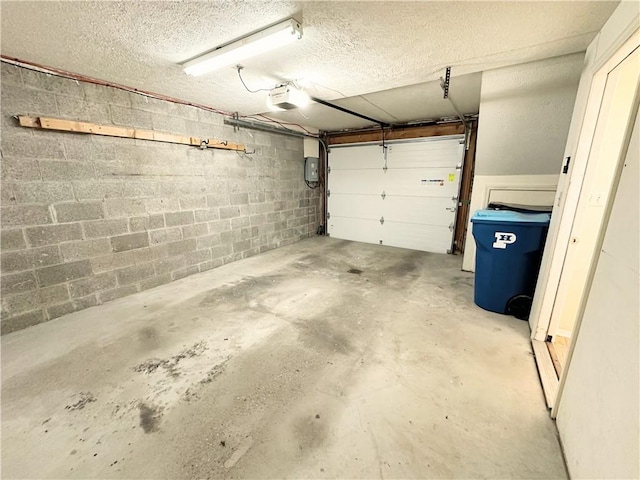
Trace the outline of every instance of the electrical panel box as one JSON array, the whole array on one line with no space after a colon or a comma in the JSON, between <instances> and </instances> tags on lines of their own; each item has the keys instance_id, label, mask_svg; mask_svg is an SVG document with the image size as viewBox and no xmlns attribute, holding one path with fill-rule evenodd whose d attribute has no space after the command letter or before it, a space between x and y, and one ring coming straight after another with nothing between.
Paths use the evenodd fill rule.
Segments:
<instances>
[{"instance_id":1,"label":"electrical panel box","mask_svg":"<svg viewBox=\"0 0 640 480\"><path fill-rule=\"evenodd\" d=\"M319 159L316 157L305 157L305 170L304 175L305 181L310 182L319 182L319 173L318 169L319 163Z\"/></svg>"}]
</instances>

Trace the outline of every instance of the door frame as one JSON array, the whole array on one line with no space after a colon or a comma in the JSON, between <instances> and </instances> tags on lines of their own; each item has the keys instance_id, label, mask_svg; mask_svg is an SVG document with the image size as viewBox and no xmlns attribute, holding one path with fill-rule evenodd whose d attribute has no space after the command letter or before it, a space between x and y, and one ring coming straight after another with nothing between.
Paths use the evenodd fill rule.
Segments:
<instances>
[{"instance_id":1,"label":"door frame","mask_svg":"<svg viewBox=\"0 0 640 480\"><path fill-rule=\"evenodd\" d=\"M599 145L605 140L594 138L603 103L607 79L610 73L636 51L640 48L640 29L636 28L610 56L596 62L594 58L596 41L587 52L586 66L583 78L586 82L585 110L574 112L574 121L579 131L572 146L571 132L566 151L574 156L567 175L563 175L556 196L555 208L546 248L530 319L531 335L537 362L552 418L555 418L577 340L583 312L595 269L593 264L599 250L606 224L614 199L621 168L621 159L626 153L637 111L640 93L637 88L629 98L630 111L625 123L625 130L616 161L607 163L611 179L597 238L590 256L592 260L577 304L571 344L560 379L549 379L548 370L551 360L549 352L544 343L547 339L556 302L563 270L569 267L567 256L576 215L589 193L582 189L584 179L598 164Z\"/></svg>"},{"instance_id":2,"label":"door frame","mask_svg":"<svg viewBox=\"0 0 640 480\"><path fill-rule=\"evenodd\" d=\"M612 71L640 45L640 29L637 29L610 57L597 62L595 58L596 49L591 47L587 52L586 65L586 84L582 94L586 96L586 106L583 112L575 112L572 124L576 121L579 132L573 145L567 145L567 156L571 157L568 170L566 175L561 174L555 199L554 208L544 255L530 317L531 339L544 342L547 338L549 327L567 252L570 245L573 223L581 198L582 181L585 177L593 144L593 140L605 90L608 75ZM579 91L578 101L581 95Z\"/></svg>"}]
</instances>

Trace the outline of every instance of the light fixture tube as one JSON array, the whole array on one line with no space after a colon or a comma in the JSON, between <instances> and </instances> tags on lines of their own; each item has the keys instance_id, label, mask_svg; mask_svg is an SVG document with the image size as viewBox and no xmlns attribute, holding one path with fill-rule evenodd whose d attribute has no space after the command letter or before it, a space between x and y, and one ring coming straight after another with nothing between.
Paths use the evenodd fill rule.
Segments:
<instances>
[{"instance_id":1,"label":"light fixture tube","mask_svg":"<svg viewBox=\"0 0 640 480\"><path fill-rule=\"evenodd\" d=\"M242 61L296 41L302 37L302 24L291 18L284 21L235 40L197 57L183 63L185 73L196 76L224 67L238 64Z\"/></svg>"}]
</instances>

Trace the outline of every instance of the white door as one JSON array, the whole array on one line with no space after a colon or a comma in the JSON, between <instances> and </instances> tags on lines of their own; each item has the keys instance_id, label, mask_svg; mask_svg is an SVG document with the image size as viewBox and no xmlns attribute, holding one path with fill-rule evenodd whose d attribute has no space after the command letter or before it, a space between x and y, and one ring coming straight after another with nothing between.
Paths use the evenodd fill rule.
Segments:
<instances>
[{"instance_id":1,"label":"white door","mask_svg":"<svg viewBox=\"0 0 640 480\"><path fill-rule=\"evenodd\" d=\"M446 254L451 250L464 152L464 138L460 135L421 140L390 143L383 148L380 144L332 146L329 156L328 195L328 234L337 238Z\"/></svg>"}]
</instances>

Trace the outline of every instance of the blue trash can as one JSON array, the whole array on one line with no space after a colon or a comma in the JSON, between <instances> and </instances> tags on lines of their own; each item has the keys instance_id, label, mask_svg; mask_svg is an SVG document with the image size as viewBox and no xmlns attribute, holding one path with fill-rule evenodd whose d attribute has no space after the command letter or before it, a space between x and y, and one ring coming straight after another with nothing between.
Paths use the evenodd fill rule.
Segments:
<instances>
[{"instance_id":1,"label":"blue trash can","mask_svg":"<svg viewBox=\"0 0 640 480\"><path fill-rule=\"evenodd\" d=\"M550 219L550 213L526 213L504 210L480 210L475 213L471 219L476 246L476 261L474 302L483 309L504 314L511 314L522 319L528 318L542 256Z\"/></svg>"}]
</instances>

